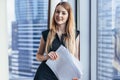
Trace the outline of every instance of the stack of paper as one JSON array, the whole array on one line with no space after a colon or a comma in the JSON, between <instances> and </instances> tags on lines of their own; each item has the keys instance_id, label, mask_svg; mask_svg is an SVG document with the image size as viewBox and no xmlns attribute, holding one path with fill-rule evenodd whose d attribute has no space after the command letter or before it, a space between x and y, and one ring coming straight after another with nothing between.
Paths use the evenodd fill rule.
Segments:
<instances>
[{"instance_id":1,"label":"stack of paper","mask_svg":"<svg viewBox=\"0 0 120 80\"><path fill-rule=\"evenodd\" d=\"M59 57L57 60L53 60L55 61L48 59L50 60L47 60L46 64L49 66L58 78L60 80L71 80L75 77L78 77L76 78L81 79L82 74L81 67L80 69L81 64L80 64L79 60L78 60L70 53L68 49L67 49L63 46L61 45L56 52L58 53Z\"/></svg>"}]
</instances>

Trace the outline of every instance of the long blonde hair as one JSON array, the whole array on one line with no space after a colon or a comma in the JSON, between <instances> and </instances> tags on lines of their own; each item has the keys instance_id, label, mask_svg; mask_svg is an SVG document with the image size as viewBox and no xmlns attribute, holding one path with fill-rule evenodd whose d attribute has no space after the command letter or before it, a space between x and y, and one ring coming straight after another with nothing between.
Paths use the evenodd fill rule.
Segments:
<instances>
[{"instance_id":1,"label":"long blonde hair","mask_svg":"<svg viewBox=\"0 0 120 80\"><path fill-rule=\"evenodd\" d=\"M65 31L67 35L64 39L65 45L68 49L74 56L75 52L75 32L76 34L75 29L75 25L73 13L72 9L69 3L67 2L62 2L58 3L56 7L59 5L60 5L66 9L68 13L68 17L69 16L67 21L66 24ZM46 53L48 53L51 47L51 45L55 37L55 35L57 31L55 19L55 10L53 16L52 21L49 28L50 29L47 39L46 46L46 50L45 48Z\"/></svg>"}]
</instances>

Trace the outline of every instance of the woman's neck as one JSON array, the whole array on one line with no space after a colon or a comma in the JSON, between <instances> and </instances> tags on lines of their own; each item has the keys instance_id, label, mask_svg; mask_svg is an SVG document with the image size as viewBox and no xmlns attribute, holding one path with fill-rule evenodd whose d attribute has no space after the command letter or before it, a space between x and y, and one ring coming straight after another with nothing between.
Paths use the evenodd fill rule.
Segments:
<instances>
[{"instance_id":1,"label":"woman's neck","mask_svg":"<svg viewBox=\"0 0 120 80\"><path fill-rule=\"evenodd\" d=\"M65 25L57 25L56 27L58 28L58 32L60 32L62 34L66 33L65 32Z\"/></svg>"}]
</instances>

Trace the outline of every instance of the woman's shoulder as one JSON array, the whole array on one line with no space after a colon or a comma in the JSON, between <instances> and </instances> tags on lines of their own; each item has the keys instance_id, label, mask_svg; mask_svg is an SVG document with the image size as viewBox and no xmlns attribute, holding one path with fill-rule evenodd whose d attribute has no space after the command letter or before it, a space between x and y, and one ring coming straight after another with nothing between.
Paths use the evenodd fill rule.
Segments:
<instances>
[{"instance_id":1,"label":"woman's shoulder","mask_svg":"<svg viewBox=\"0 0 120 80\"><path fill-rule=\"evenodd\" d=\"M47 37L50 30L48 29L43 31L42 32L42 36L45 42L47 39Z\"/></svg>"},{"instance_id":2,"label":"woman's shoulder","mask_svg":"<svg viewBox=\"0 0 120 80\"><path fill-rule=\"evenodd\" d=\"M77 37L80 33L80 31L78 30L76 30L76 39Z\"/></svg>"},{"instance_id":3,"label":"woman's shoulder","mask_svg":"<svg viewBox=\"0 0 120 80\"><path fill-rule=\"evenodd\" d=\"M51 30L48 29L43 31L42 30L42 34L46 34Z\"/></svg>"}]
</instances>

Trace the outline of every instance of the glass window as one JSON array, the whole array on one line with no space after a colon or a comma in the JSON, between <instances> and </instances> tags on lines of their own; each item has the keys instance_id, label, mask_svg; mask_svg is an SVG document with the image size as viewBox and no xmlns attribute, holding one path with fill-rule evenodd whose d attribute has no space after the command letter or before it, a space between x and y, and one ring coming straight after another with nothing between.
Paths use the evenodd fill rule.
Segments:
<instances>
[{"instance_id":1,"label":"glass window","mask_svg":"<svg viewBox=\"0 0 120 80\"><path fill-rule=\"evenodd\" d=\"M96 0L98 1L97 5L98 3L97 9L98 7L97 19L98 17L97 24L98 24L97 27L97 80L120 80L120 74L114 66L113 68L113 60L117 58L114 58L116 57L115 54L120 54L119 50L118 50L120 45L119 40L120 40L120 36L118 35L120 35L119 30L120 32L120 21L119 17L120 19L120 13L119 15L120 9L120 0ZM120 58L118 58L116 59L119 59L118 62L119 60L120 62ZM118 55L116 56L118 57Z\"/></svg>"},{"instance_id":2,"label":"glass window","mask_svg":"<svg viewBox=\"0 0 120 80\"><path fill-rule=\"evenodd\" d=\"M7 0L8 19L9 35L10 35L9 38L10 39L9 50L12 50L9 53L9 64L10 80L33 80L34 75L40 63L36 61L36 56L35 56L38 49L38 47L40 43L41 32L46 29L47 29L48 23L48 12L49 0Z\"/></svg>"}]
</instances>

